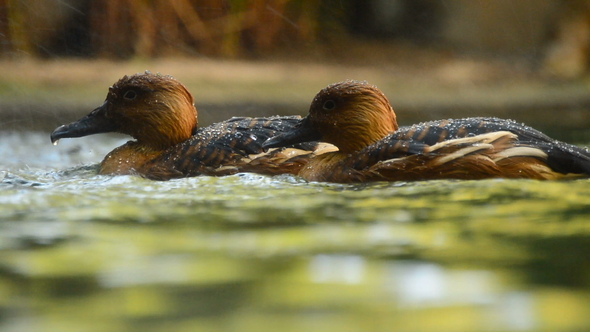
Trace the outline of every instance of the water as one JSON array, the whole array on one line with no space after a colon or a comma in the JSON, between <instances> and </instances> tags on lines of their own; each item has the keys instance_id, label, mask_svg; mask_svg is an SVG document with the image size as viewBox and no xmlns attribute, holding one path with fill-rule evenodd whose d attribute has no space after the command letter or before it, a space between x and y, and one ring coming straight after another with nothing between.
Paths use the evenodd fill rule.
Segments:
<instances>
[{"instance_id":1,"label":"water","mask_svg":"<svg viewBox=\"0 0 590 332\"><path fill-rule=\"evenodd\" d=\"M519 180L451 181L349 185L307 183L291 176L268 177L244 174L219 178L203 177L157 182L129 176L96 176L97 161L126 138L101 135L60 141L59 146L52 146L47 133L29 132L15 133L3 132L0 155L0 331L483 331L580 331L590 329L590 181L546 182Z\"/></svg>"}]
</instances>

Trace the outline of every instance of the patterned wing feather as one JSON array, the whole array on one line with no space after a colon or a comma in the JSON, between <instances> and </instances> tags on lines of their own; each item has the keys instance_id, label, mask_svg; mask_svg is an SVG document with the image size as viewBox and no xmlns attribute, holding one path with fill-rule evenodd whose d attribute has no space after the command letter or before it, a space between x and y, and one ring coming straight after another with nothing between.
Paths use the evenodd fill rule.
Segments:
<instances>
[{"instance_id":1,"label":"patterned wing feather","mask_svg":"<svg viewBox=\"0 0 590 332\"><path fill-rule=\"evenodd\" d=\"M288 117L248 118L240 118L236 117L198 130L192 138L178 146L174 147L152 162L158 169L154 171L160 179L179 177L202 175L228 175L247 170L260 173L277 174L283 171L291 173L290 167L292 164L278 164L286 159L277 158L278 153L276 152L268 157L258 156L261 160L251 165L246 165L254 160L248 156L263 153L262 143L271 137L294 127L300 119L297 115ZM300 145L296 148L311 152L317 147L317 141ZM301 155L296 166L297 170L306 162Z\"/></svg>"},{"instance_id":2,"label":"patterned wing feather","mask_svg":"<svg viewBox=\"0 0 590 332\"><path fill-rule=\"evenodd\" d=\"M532 128L514 121L495 118L465 118L465 119L433 121L406 127L401 127L393 136L399 139L412 139L430 145L446 140L479 135L491 132L508 131L516 135L518 139L517 145L527 146L539 149L547 154L546 162L549 167L558 173L590 174L590 154L587 150L562 142L555 140Z\"/></svg>"}]
</instances>

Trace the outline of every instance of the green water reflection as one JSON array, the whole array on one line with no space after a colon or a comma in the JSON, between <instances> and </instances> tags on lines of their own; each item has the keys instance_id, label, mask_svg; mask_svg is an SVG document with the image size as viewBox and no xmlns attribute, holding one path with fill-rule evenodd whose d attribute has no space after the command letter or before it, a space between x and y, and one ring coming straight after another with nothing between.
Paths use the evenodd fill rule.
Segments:
<instances>
[{"instance_id":1,"label":"green water reflection","mask_svg":"<svg viewBox=\"0 0 590 332\"><path fill-rule=\"evenodd\" d=\"M590 181L551 182L500 180L336 185L306 183L292 177L269 177L242 175L219 178L201 177L160 183L132 177L95 176L95 166L82 167L49 162L47 168L24 159L10 164L4 160L0 194L0 331L485 331L583 331L590 327ZM55 149L35 156L45 161L52 160Z\"/></svg>"}]
</instances>

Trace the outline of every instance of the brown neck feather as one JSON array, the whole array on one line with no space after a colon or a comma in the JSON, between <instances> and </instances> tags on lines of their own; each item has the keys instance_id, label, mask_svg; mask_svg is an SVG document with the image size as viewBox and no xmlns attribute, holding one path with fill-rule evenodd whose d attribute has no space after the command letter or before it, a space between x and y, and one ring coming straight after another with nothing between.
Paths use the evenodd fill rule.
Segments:
<instances>
[{"instance_id":1,"label":"brown neck feather","mask_svg":"<svg viewBox=\"0 0 590 332\"><path fill-rule=\"evenodd\" d=\"M398 128L395 114L388 101L382 94L382 98L375 99L373 95L369 97L363 96L359 96L354 102L350 103L350 107L341 111L337 118L328 126L322 129L324 133L324 140L337 146L342 153L351 153L359 150L383 138Z\"/></svg>"},{"instance_id":2,"label":"brown neck feather","mask_svg":"<svg viewBox=\"0 0 590 332\"><path fill-rule=\"evenodd\" d=\"M180 88L170 91L166 91L162 93L156 93L149 113L142 110L135 115L131 115L132 120L129 126L137 126L133 133L133 137L142 145L150 148L154 150L164 150L185 141L191 137L196 129L197 125L197 116L192 97L185 88L181 86L176 86Z\"/></svg>"}]
</instances>

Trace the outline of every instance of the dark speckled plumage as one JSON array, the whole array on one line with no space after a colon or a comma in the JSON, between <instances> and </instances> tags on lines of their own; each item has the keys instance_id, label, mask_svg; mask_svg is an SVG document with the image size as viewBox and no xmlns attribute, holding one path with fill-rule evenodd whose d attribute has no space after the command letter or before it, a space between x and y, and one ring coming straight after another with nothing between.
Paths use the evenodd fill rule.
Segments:
<instances>
[{"instance_id":1,"label":"dark speckled plumage","mask_svg":"<svg viewBox=\"0 0 590 332\"><path fill-rule=\"evenodd\" d=\"M159 174L170 173L169 177L181 177L203 175L227 175L242 171L253 171L248 165L248 156L263 153L262 143L277 134L293 128L300 120L299 116L253 118L235 117L228 120L198 129L192 137L179 145L168 149L161 155L148 163L150 170L147 176L151 178L159 179ZM304 157L284 163L283 168L277 167L259 167L258 172L264 174L273 174L290 173L288 167L298 167L302 166L294 164L296 160L301 163L305 161ZM295 148L307 151L313 151L317 144L316 142L295 144ZM272 156L272 152L261 157L261 158ZM225 168L219 166L230 166Z\"/></svg>"},{"instance_id":2,"label":"dark speckled plumage","mask_svg":"<svg viewBox=\"0 0 590 332\"><path fill-rule=\"evenodd\" d=\"M132 136L136 140L128 142L109 153L101 163L99 173L104 174L137 174L147 178L160 180L199 175L225 175L240 172L253 172L265 174L297 173L316 148L317 143L305 143L285 149L274 149L264 154L262 143L273 136L292 129L299 121L300 117L238 118L234 118L203 128L197 127L197 115L192 96L182 84L171 77L148 73L123 77L110 88L104 103L82 119L56 129L50 136L53 143L60 139L109 132L118 132Z\"/></svg>"},{"instance_id":3,"label":"dark speckled plumage","mask_svg":"<svg viewBox=\"0 0 590 332\"><path fill-rule=\"evenodd\" d=\"M580 148L551 138L535 129L515 121L497 118L473 117L474 118L453 119L433 121L400 128L392 135L392 139L412 139L430 145L446 140L478 135L498 131L508 131L518 136L517 145L535 147L548 154L547 163L549 167L560 173L575 173L590 174L590 154L587 149Z\"/></svg>"},{"instance_id":4,"label":"dark speckled plumage","mask_svg":"<svg viewBox=\"0 0 590 332\"><path fill-rule=\"evenodd\" d=\"M358 168L369 165L385 158L391 158L402 157L409 154L421 153L425 147L448 140L473 136L500 131L507 131L517 135L518 140L515 144L519 146L529 146L537 148L547 153L547 163L549 167L560 173L581 173L590 174L590 155L587 150L555 140L532 128L514 121L496 118L472 117L474 118L450 119L427 122L414 125L401 127L393 133L367 148L363 152L367 157L358 160L354 167Z\"/></svg>"},{"instance_id":5,"label":"dark speckled plumage","mask_svg":"<svg viewBox=\"0 0 590 332\"><path fill-rule=\"evenodd\" d=\"M395 114L384 94L375 87L364 82L346 81L331 85L321 90L312 101L309 114L296 127L265 142L264 148L277 147L312 140L324 141L336 145L341 151L315 156L298 174L309 180L340 182L353 182L386 180L390 181L401 180L405 181L452 178L459 179L478 179L500 177L513 178L554 179L590 176L590 154L588 150L555 140L532 128L511 120L476 117L472 118L439 120L398 128Z\"/></svg>"}]
</instances>

